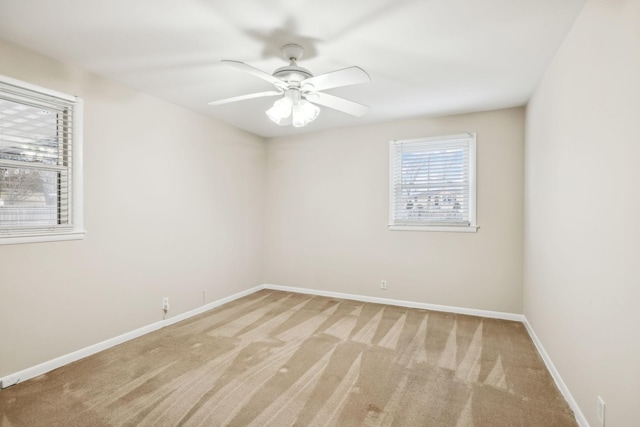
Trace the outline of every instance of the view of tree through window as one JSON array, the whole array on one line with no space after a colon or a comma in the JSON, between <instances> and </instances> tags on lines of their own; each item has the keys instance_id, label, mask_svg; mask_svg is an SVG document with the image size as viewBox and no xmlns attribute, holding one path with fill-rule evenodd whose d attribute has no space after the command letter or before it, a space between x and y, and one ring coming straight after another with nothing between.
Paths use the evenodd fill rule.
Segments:
<instances>
[{"instance_id":1,"label":"view of tree through window","mask_svg":"<svg viewBox=\"0 0 640 427\"><path fill-rule=\"evenodd\" d=\"M12 228L26 226L51 226L65 223L66 208L63 207L65 195L60 190L66 186L68 172L64 166L64 117L65 111L56 111L38 106L6 99L0 99L0 228Z\"/></svg>"},{"instance_id":2,"label":"view of tree through window","mask_svg":"<svg viewBox=\"0 0 640 427\"><path fill-rule=\"evenodd\" d=\"M450 136L391 142L391 204L390 209L392 226L471 226L475 219L474 200L475 190L472 177L475 160L475 134L463 134Z\"/></svg>"},{"instance_id":3,"label":"view of tree through window","mask_svg":"<svg viewBox=\"0 0 640 427\"><path fill-rule=\"evenodd\" d=\"M465 177L464 151L459 149L451 150L437 150L425 152L408 152L402 154L401 167L401 178L399 199L403 200L405 209L398 212L400 218L408 219L423 217L436 221L456 220L461 222L465 219L462 207L468 203L465 199L464 188L467 184Z\"/></svg>"}]
</instances>

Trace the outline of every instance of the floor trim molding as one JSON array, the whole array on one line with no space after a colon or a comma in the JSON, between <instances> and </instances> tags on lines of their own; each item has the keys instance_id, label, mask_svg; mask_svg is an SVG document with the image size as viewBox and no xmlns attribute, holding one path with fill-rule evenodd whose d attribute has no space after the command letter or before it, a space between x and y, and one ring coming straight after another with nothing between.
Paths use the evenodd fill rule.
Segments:
<instances>
[{"instance_id":1,"label":"floor trim molding","mask_svg":"<svg viewBox=\"0 0 640 427\"><path fill-rule=\"evenodd\" d=\"M263 284L249 289L209 303L189 311L142 327L126 333L78 350L4 377L0 378L0 388L5 388L36 377L68 364L128 341L205 312L214 308L263 289Z\"/></svg>"},{"instance_id":2,"label":"floor trim molding","mask_svg":"<svg viewBox=\"0 0 640 427\"><path fill-rule=\"evenodd\" d=\"M535 332L532 326L524 315L523 317L523 323L543 360L546 366L559 389L572 410L577 421L580 427L590 427L590 426L579 406L573 397L569 389L559 373Z\"/></svg>"},{"instance_id":3,"label":"floor trim molding","mask_svg":"<svg viewBox=\"0 0 640 427\"><path fill-rule=\"evenodd\" d=\"M262 288L267 289L322 296L374 303L391 305L411 308L415 308L469 315L515 321L524 321L524 316L520 314L458 307L423 303L404 300L399 300L367 296L337 292L316 290L312 289L269 284L265 284Z\"/></svg>"},{"instance_id":4,"label":"floor trim molding","mask_svg":"<svg viewBox=\"0 0 640 427\"><path fill-rule=\"evenodd\" d=\"M580 408L570 392L533 329L526 316L519 314L441 305L352 294L270 284L262 284L227 297L222 298L189 311L148 325L48 361L12 374L0 378L0 388L5 388L38 376L78 360L120 344L205 312L222 305L261 290L266 289L337 298L366 302L454 313L522 322L526 328L530 336L559 389L571 408L580 427L590 427Z\"/></svg>"},{"instance_id":5,"label":"floor trim molding","mask_svg":"<svg viewBox=\"0 0 640 427\"><path fill-rule=\"evenodd\" d=\"M576 420L580 427L590 427L580 408L566 385L561 377L525 315L510 313L492 311L422 303L408 301L366 296L310 289L269 284L265 284L261 288L284 291L345 299L413 308L425 309L446 312L507 320L518 321L523 323L532 340L560 391L574 413Z\"/></svg>"}]
</instances>

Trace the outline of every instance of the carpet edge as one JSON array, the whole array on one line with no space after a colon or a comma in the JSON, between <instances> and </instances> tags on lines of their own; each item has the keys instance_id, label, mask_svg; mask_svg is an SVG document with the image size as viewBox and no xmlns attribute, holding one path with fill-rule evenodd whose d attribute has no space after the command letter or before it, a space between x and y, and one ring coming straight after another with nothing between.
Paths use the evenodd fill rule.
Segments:
<instances>
[{"instance_id":1,"label":"carpet edge","mask_svg":"<svg viewBox=\"0 0 640 427\"><path fill-rule=\"evenodd\" d=\"M219 306L264 289L264 285L259 285L226 297L225 297L167 319L155 322L128 332L88 346L39 364L5 376L0 378L0 386L3 389L44 374L58 368L131 340L200 314Z\"/></svg>"},{"instance_id":2,"label":"carpet edge","mask_svg":"<svg viewBox=\"0 0 640 427\"><path fill-rule=\"evenodd\" d=\"M522 321L538 352L541 356L556 385L574 413L574 415L580 427L590 427L590 426L579 406L573 397L568 387L553 363L549 355L544 348L540 340L525 315L523 315L523 319Z\"/></svg>"},{"instance_id":3,"label":"carpet edge","mask_svg":"<svg viewBox=\"0 0 640 427\"><path fill-rule=\"evenodd\" d=\"M580 427L590 427L585 417L543 346L525 315L523 314L500 312L493 311L423 303L401 300L397 300L377 297L373 297L329 291L323 291L305 288L294 287L271 284L263 284L262 288L267 289L330 297L398 306L469 315L506 320L517 321L523 323L538 352L542 358L556 385L574 413L576 420Z\"/></svg>"},{"instance_id":4,"label":"carpet edge","mask_svg":"<svg viewBox=\"0 0 640 427\"><path fill-rule=\"evenodd\" d=\"M271 284L262 284L212 302L164 320L156 322L53 359L0 378L0 385L11 386L46 373L68 364L131 340L197 315L227 303L264 289L283 291L382 304L484 317L515 321L523 323L536 348L560 391L574 413L576 420L581 427L590 427L580 408L569 390L525 315L521 314L457 307L375 297Z\"/></svg>"},{"instance_id":5,"label":"carpet edge","mask_svg":"<svg viewBox=\"0 0 640 427\"><path fill-rule=\"evenodd\" d=\"M458 307L417 302L404 300L400 300L343 293L339 292L326 291L304 288L277 285L273 284L264 284L263 289L275 290L337 298L366 302L398 306L410 308L414 308L468 315L523 322L524 318L522 314Z\"/></svg>"}]
</instances>

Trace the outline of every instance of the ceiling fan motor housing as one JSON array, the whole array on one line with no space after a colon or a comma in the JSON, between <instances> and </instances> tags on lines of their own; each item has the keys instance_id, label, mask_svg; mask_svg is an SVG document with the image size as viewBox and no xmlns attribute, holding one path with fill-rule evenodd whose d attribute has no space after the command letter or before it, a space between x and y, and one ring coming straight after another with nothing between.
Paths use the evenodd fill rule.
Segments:
<instances>
[{"instance_id":1,"label":"ceiling fan motor housing","mask_svg":"<svg viewBox=\"0 0 640 427\"><path fill-rule=\"evenodd\" d=\"M305 79L313 77L313 74L308 70L304 68L297 66L293 60L290 65L278 68L273 74L273 76L282 80L288 83L299 83Z\"/></svg>"},{"instance_id":2,"label":"ceiling fan motor housing","mask_svg":"<svg viewBox=\"0 0 640 427\"><path fill-rule=\"evenodd\" d=\"M289 83L299 83L305 79L313 77L313 74L308 70L302 67L297 66L296 61L300 60L304 52L304 48L297 44L286 44L281 49L284 59L290 61L290 64L286 66L278 68L273 74L273 76Z\"/></svg>"}]
</instances>

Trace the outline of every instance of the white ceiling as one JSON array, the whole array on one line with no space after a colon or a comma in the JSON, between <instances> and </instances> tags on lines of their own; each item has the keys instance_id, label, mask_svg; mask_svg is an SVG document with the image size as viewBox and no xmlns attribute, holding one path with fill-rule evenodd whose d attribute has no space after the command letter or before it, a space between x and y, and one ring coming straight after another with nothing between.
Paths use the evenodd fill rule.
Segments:
<instances>
[{"instance_id":1,"label":"white ceiling","mask_svg":"<svg viewBox=\"0 0 640 427\"><path fill-rule=\"evenodd\" d=\"M0 38L87 69L140 90L264 137L287 135L427 115L431 116L503 108L525 104L586 0L184 0L0 0ZM285 63L279 48L286 43L299 43L307 50L299 64L317 75L357 64L370 74L372 82L359 85L332 89L326 92L371 106L370 112L358 119L323 107L317 120L304 128L280 127L269 121L264 112L275 98L264 98L211 107L207 101L273 89L269 83L220 63L222 59L239 60L270 73Z\"/></svg>"}]
</instances>

